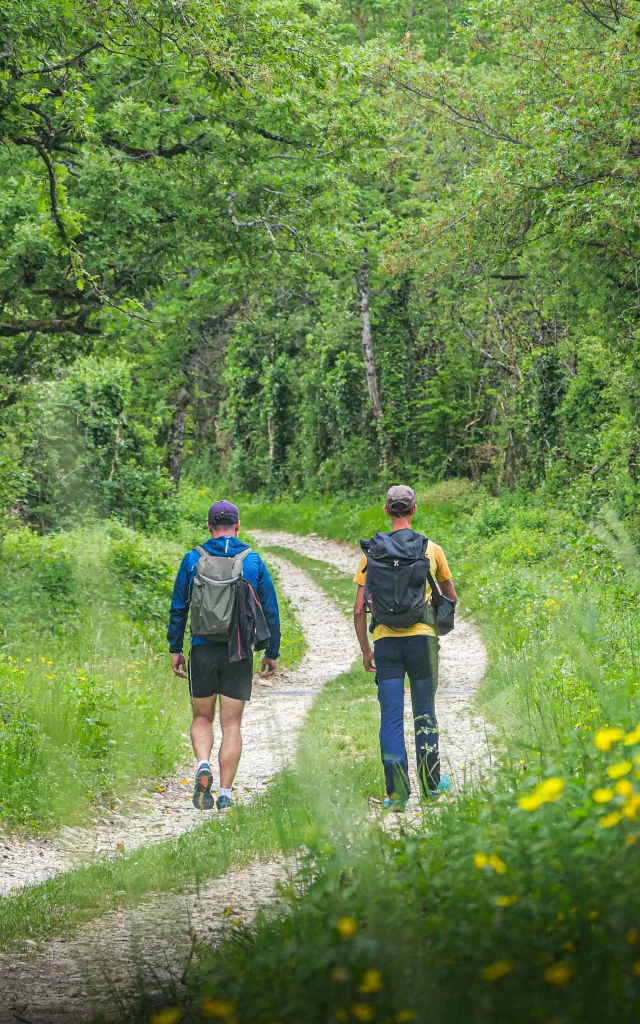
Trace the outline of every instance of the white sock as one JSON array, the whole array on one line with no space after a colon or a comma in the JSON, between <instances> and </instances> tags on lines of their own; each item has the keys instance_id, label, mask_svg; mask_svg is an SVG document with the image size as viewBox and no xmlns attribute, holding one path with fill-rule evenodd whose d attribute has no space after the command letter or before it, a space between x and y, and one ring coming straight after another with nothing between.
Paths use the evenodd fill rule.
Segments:
<instances>
[{"instance_id":1,"label":"white sock","mask_svg":"<svg viewBox=\"0 0 640 1024\"><path fill-rule=\"evenodd\" d=\"M219 796L224 796L230 798L231 798L232 794L232 792L231 788L222 788L222 786L219 790Z\"/></svg>"},{"instance_id":2,"label":"white sock","mask_svg":"<svg viewBox=\"0 0 640 1024\"><path fill-rule=\"evenodd\" d=\"M198 762L197 768L198 772L202 767L204 767L210 768L210 763L208 759L203 759Z\"/></svg>"}]
</instances>

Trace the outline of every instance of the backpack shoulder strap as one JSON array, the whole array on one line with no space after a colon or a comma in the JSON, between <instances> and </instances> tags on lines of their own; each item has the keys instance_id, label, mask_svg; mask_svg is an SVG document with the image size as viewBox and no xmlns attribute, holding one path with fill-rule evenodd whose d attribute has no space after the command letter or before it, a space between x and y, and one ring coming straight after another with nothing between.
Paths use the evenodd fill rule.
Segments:
<instances>
[{"instance_id":1,"label":"backpack shoulder strap","mask_svg":"<svg viewBox=\"0 0 640 1024\"><path fill-rule=\"evenodd\" d=\"M248 555L252 553L252 549L248 548L243 551L234 556L233 555L232 571L239 571L241 568L244 561Z\"/></svg>"},{"instance_id":2,"label":"backpack shoulder strap","mask_svg":"<svg viewBox=\"0 0 640 1024\"><path fill-rule=\"evenodd\" d=\"M440 589L432 574L430 565L427 574L427 578L431 591L431 600L432 604L436 605L440 604L441 598L441 594ZM425 538L425 546L424 553L428 560L427 551L429 542L427 538Z\"/></svg>"},{"instance_id":3,"label":"backpack shoulder strap","mask_svg":"<svg viewBox=\"0 0 640 1024\"><path fill-rule=\"evenodd\" d=\"M199 553L200 557L205 557L209 554L203 546L199 545L194 549Z\"/></svg>"}]
</instances>

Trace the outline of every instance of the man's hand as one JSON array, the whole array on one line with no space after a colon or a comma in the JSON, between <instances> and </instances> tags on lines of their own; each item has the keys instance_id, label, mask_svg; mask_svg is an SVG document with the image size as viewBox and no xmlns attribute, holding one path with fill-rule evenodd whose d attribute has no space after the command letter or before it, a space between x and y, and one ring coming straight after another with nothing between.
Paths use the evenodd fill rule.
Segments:
<instances>
[{"instance_id":1,"label":"man's hand","mask_svg":"<svg viewBox=\"0 0 640 1024\"><path fill-rule=\"evenodd\" d=\"M370 649L363 652L363 664L365 671L375 673L376 670L374 660L374 651Z\"/></svg>"},{"instance_id":2,"label":"man's hand","mask_svg":"<svg viewBox=\"0 0 640 1024\"><path fill-rule=\"evenodd\" d=\"M262 661L261 670L261 676L265 678L273 676L277 672L278 659L264 657Z\"/></svg>"},{"instance_id":3,"label":"man's hand","mask_svg":"<svg viewBox=\"0 0 640 1024\"><path fill-rule=\"evenodd\" d=\"M183 653L172 653L171 658L173 671L178 677L187 678L187 673L183 670L186 669L186 661Z\"/></svg>"}]
</instances>

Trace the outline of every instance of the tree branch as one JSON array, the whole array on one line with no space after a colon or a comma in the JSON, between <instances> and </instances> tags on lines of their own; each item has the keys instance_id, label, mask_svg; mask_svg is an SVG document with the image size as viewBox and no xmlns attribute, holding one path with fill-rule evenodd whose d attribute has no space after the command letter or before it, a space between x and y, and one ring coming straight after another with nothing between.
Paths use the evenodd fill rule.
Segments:
<instances>
[{"instance_id":1,"label":"tree branch","mask_svg":"<svg viewBox=\"0 0 640 1024\"><path fill-rule=\"evenodd\" d=\"M89 53L103 46L99 41L88 45L74 56L65 60L53 64L49 64L43 60L43 65L34 69L28 69L21 74L33 75L34 74L49 73L54 71L63 70L70 67Z\"/></svg>"},{"instance_id":2,"label":"tree branch","mask_svg":"<svg viewBox=\"0 0 640 1024\"><path fill-rule=\"evenodd\" d=\"M86 324L85 317L95 310L84 311L81 317L73 319L33 320L15 321L11 323L0 323L0 337L14 337L24 333L34 332L46 334L72 333L93 336L101 334L100 329ZM95 305L95 309L100 308Z\"/></svg>"}]
</instances>

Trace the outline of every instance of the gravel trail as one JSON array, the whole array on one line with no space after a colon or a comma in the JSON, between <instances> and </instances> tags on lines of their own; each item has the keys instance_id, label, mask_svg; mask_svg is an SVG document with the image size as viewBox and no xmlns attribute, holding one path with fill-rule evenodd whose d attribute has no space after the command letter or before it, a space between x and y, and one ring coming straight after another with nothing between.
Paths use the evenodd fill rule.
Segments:
<instances>
[{"instance_id":1,"label":"gravel trail","mask_svg":"<svg viewBox=\"0 0 640 1024\"><path fill-rule=\"evenodd\" d=\"M0 1024L89 1024L101 1013L107 1022L120 1019L119 1009L136 997L141 977L147 989L183 991L182 978L194 938L200 941L215 942L230 928L250 923L258 911L278 906L278 885L287 879L288 865L278 861L266 864L258 861L246 870L233 870L205 886L197 894L177 895L153 895L133 909L110 912L82 927L74 939L49 941L41 951L35 948L24 953L0 954Z\"/></svg>"},{"instance_id":2,"label":"gravel trail","mask_svg":"<svg viewBox=\"0 0 640 1024\"><path fill-rule=\"evenodd\" d=\"M178 993L193 937L215 941L227 928L250 921L259 909L278 906L278 884L286 879L291 865L279 861L230 872L194 893L150 895L136 908L111 912L80 927L74 939L49 942L42 947L27 942L27 952L0 953L0 1023L55 1024L91 1021L98 1012L108 1021L118 1017L118 1006L135 996L139 978L144 974L146 985L173 983ZM349 620L306 573L285 560L270 556L269 562L279 569L282 592L292 601L309 646L297 670L280 672L270 687L259 683L246 710L243 728L245 745L237 780L238 796L247 800L267 786L273 775L292 759L299 727L313 698L326 682L348 669L360 652ZM163 792L153 793L143 811L129 815L125 806L92 828L67 830L66 841L75 846L30 844L7 844L4 851L5 872L0 867L0 892L68 869L78 860L115 855L118 842L127 849L176 836L197 825L201 818L193 809L181 780L183 773L192 774L192 764L165 782ZM437 704L444 766L458 786L482 773L488 761L484 724L473 712L472 700L486 666L486 653L477 632L470 624L462 621L442 643ZM359 560L356 546L278 532L252 531L260 545L287 547L331 564L352 575ZM371 700L376 699L373 678Z\"/></svg>"}]
</instances>

